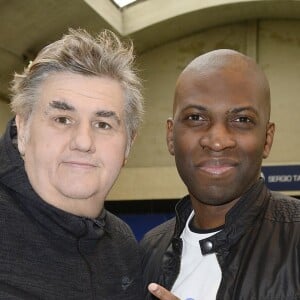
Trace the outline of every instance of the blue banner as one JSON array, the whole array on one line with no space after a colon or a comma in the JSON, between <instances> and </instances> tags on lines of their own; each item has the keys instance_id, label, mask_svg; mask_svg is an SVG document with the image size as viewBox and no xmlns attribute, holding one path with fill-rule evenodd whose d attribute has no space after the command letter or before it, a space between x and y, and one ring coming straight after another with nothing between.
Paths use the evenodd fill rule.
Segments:
<instances>
[{"instance_id":1,"label":"blue banner","mask_svg":"<svg viewBox=\"0 0 300 300\"><path fill-rule=\"evenodd\" d=\"M300 164L298 165L284 165L262 166L262 175L265 179L266 184L269 189L276 191L299 191L300 194Z\"/></svg>"}]
</instances>

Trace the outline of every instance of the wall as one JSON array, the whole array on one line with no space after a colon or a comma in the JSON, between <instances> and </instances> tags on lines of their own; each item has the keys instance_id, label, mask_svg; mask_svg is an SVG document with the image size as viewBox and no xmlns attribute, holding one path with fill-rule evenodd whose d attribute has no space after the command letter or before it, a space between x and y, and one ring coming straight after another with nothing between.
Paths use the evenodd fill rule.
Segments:
<instances>
[{"instance_id":1,"label":"wall","mask_svg":"<svg viewBox=\"0 0 300 300\"><path fill-rule=\"evenodd\" d=\"M276 136L270 157L266 160L264 164L295 163L300 163L300 128L299 121L300 103L299 99L300 91L300 20L261 20L257 21L245 22L211 28L198 32L186 37L149 50L139 55L138 61L145 87L144 92L146 103L145 121L133 147L128 163L110 194L109 199L114 200L159 199L168 199L179 198L186 193L185 187L177 174L173 159L168 153L165 140L165 121L172 113L172 106L173 94L176 78L188 62L202 53L219 48L232 48L248 54L256 59L265 71L270 81L272 100L272 119L276 124ZM11 116L8 104L0 99L0 133L4 131L7 121Z\"/></svg>"},{"instance_id":2,"label":"wall","mask_svg":"<svg viewBox=\"0 0 300 300\"><path fill-rule=\"evenodd\" d=\"M174 86L178 75L187 63L200 54L218 48L230 48L238 50L255 58L265 71L270 81L272 97L272 111L271 118L276 124L276 136L271 155L265 162L266 164L291 163L300 163L300 127L299 122L300 102L298 98L300 93L300 20L262 20L240 23L212 28L150 50L140 55L139 60L141 70L145 85L146 109L145 122L133 148L128 164L123 170L118 182L111 192L109 199L157 199L178 198L185 194L186 190L179 178L175 169L173 159L168 153L165 141L165 121L172 113L172 105Z\"/></svg>"},{"instance_id":3,"label":"wall","mask_svg":"<svg viewBox=\"0 0 300 300\"><path fill-rule=\"evenodd\" d=\"M276 125L276 133L273 148L270 156L266 163L300 163L300 125L299 121L300 107L299 94L300 96L300 20L293 21L266 21L260 22L260 30L258 46L259 60L267 75L270 81L272 101L272 118Z\"/></svg>"}]
</instances>

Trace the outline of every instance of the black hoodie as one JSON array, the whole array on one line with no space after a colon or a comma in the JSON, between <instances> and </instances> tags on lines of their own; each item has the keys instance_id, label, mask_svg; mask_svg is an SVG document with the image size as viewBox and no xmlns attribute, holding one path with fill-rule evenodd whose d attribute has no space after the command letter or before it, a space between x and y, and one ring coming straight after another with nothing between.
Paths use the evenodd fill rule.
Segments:
<instances>
[{"instance_id":1,"label":"black hoodie","mask_svg":"<svg viewBox=\"0 0 300 300\"><path fill-rule=\"evenodd\" d=\"M105 210L95 219L82 218L68 213L50 205L41 199L32 188L25 171L23 161L13 141L16 140L17 131L13 120L9 122L5 135L0 140L0 299L68 299L135 300L142 299L141 294L140 257L137 243L128 225L112 214Z\"/></svg>"}]
</instances>

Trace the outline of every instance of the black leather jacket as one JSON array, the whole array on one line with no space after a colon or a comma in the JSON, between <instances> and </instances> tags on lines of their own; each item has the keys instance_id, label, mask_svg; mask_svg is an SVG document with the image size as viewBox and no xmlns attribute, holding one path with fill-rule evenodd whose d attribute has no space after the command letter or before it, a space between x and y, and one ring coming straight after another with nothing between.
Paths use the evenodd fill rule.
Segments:
<instances>
[{"instance_id":1,"label":"black leather jacket","mask_svg":"<svg viewBox=\"0 0 300 300\"><path fill-rule=\"evenodd\" d=\"M264 184L261 178L239 201L227 214L224 229L213 236L200 241L200 248L203 255L215 252L222 271L222 278L217 294L216 300L250 300L254 299L273 300L281 300L300 299L300 200L286 196L282 194L269 191ZM145 287L151 282L157 282L170 290L179 274L182 243L180 236L189 215L192 209L188 195L180 201L176 207L176 217L157 227L146 234L141 243L144 253L143 257L144 281ZM144 299L156 299L148 293Z\"/></svg>"}]
</instances>

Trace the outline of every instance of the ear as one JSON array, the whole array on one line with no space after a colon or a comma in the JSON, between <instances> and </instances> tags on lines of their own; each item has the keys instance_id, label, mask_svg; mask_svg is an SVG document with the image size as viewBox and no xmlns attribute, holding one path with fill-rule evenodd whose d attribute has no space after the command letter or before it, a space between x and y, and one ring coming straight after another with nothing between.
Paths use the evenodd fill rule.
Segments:
<instances>
[{"instance_id":1,"label":"ear","mask_svg":"<svg viewBox=\"0 0 300 300\"><path fill-rule=\"evenodd\" d=\"M16 115L15 120L17 128L17 131L18 149L22 157L23 156L25 155L26 143L26 123L23 118L19 115Z\"/></svg>"},{"instance_id":2,"label":"ear","mask_svg":"<svg viewBox=\"0 0 300 300\"><path fill-rule=\"evenodd\" d=\"M264 159L268 157L271 150L271 149L273 142L275 130L275 124L271 122L268 122L267 127L266 134L266 138L264 147L263 156Z\"/></svg>"},{"instance_id":3,"label":"ear","mask_svg":"<svg viewBox=\"0 0 300 300\"><path fill-rule=\"evenodd\" d=\"M173 131L173 127L174 123L172 118L168 118L167 120L167 124L166 129L167 129L166 138L168 149L170 154L173 155L174 155L174 142Z\"/></svg>"}]
</instances>

